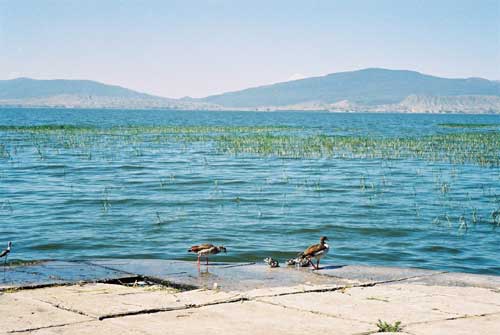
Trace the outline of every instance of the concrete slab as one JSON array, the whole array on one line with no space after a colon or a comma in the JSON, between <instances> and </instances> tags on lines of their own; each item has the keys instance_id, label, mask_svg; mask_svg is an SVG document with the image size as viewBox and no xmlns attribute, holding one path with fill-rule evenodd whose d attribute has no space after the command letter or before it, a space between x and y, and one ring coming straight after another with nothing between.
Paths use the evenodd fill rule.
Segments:
<instances>
[{"instance_id":1,"label":"concrete slab","mask_svg":"<svg viewBox=\"0 0 500 335\"><path fill-rule=\"evenodd\" d=\"M132 329L145 332L149 334L184 334L196 333L229 334L298 334L316 333L353 334L377 330L376 326L356 321L347 320L310 313L286 309L281 307L252 301L210 306L182 311L177 311L146 315L140 315L107 320L114 325L128 326Z\"/></svg>"},{"instance_id":2,"label":"concrete slab","mask_svg":"<svg viewBox=\"0 0 500 335\"><path fill-rule=\"evenodd\" d=\"M57 308L49 304L45 303L26 297L21 296L16 293L4 293L0 295L0 332L10 332L62 325L91 320L91 318L75 313Z\"/></svg>"},{"instance_id":3,"label":"concrete slab","mask_svg":"<svg viewBox=\"0 0 500 335\"><path fill-rule=\"evenodd\" d=\"M486 314L500 312L499 306L492 304L488 304L469 301L459 296L445 296L439 295L439 287L435 288L434 295L420 291L412 285L401 285L400 287L394 286L380 286L360 288L354 288L329 292L288 295L276 297L258 298L259 301L295 309L366 322L375 324L378 319L392 323L400 320L404 324L442 320L452 317L459 317L472 314Z\"/></svg>"},{"instance_id":4,"label":"concrete slab","mask_svg":"<svg viewBox=\"0 0 500 335\"><path fill-rule=\"evenodd\" d=\"M294 294L301 294L309 292L323 292L330 291L346 287L342 285L330 284L320 285L306 284L301 285L289 286L281 287L259 288L250 290L243 293L243 296L249 299L253 299L261 297L268 297L285 295Z\"/></svg>"},{"instance_id":5,"label":"concrete slab","mask_svg":"<svg viewBox=\"0 0 500 335\"><path fill-rule=\"evenodd\" d=\"M428 296L457 297L473 302L477 302L487 304L493 304L500 307L500 290L478 287L467 287L445 286L431 286L424 284L411 284L412 292L421 296ZM373 292L386 290L384 286L389 286L401 289L401 290L406 286L406 282L404 283L378 285L373 287Z\"/></svg>"},{"instance_id":6,"label":"concrete slab","mask_svg":"<svg viewBox=\"0 0 500 335\"><path fill-rule=\"evenodd\" d=\"M196 290L185 292L174 292L170 290L160 290L152 291L147 288L136 288L105 284L87 284L82 286L77 285L73 286L55 287L23 291L19 292L15 296L27 297L92 317L102 319L121 315L152 311L171 310L235 300L240 298L239 294L234 294L213 290Z\"/></svg>"},{"instance_id":7,"label":"concrete slab","mask_svg":"<svg viewBox=\"0 0 500 335\"><path fill-rule=\"evenodd\" d=\"M127 275L120 271L108 269L84 262L49 261L45 261L36 264L24 266L10 266L0 269L0 289L25 286L54 284L67 283L74 283L80 281L92 281L106 279L119 278Z\"/></svg>"},{"instance_id":8,"label":"concrete slab","mask_svg":"<svg viewBox=\"0 0 500 335\"><path fill-rule=\"evenodd\" d=\"M23 332L20 334L47 335L97 335L101 334L116 335L130 335L147 334L136 330L130 330L128 326L121 326L112 324L108 322L98 321L88 321L90 322L85 322L56 327L44 328L28 332Z\"/></svg>"},{"instance_id":9,"label":"concrete slab","mask_svg":"<svg viewBox=\"0 0 500 335\"><path fill-rule=\"evenodd\" d=\"M437 271L413 268L378 267L357 265L334 266L328 265L317 271L313 272L318 275L329 276L359 281L361 283L375 283L406 280L410 278L416 278L432 276L442 273L442 272Z\"/></svg>"},{"instance_id":10,"label":"concrete slab","mask_svg":"<svg viewBox=\"0 0 500 335\"><path fill-rule=\"evenodd\" d=\"M261 288L291 286L303 284L332 285L341 285L352 284L349 280L327 276L319 276L313 273L310 269L289 267L271 268L263 264L243 263L224 263L218 262L212 263L208 266L203 265L199 268L195 262L159 260L138 260L116 261L96 260L91 263L111 269L146 276L158 278L177 284L191 285L202 288L212 288L216 282L218 288L226 291L237 290L247 290Z\"/></svg>"},{"instance_id":11,"label":"concrete slab","mask_svg":"<svg viewBox=\"0 0 500 335\"><path fill-rule=\"evenodd\" d=\"M416 278L411 279L406 282L410 283L443 286L454 286L465 287L469 286L474 287L479 287L496 289L500 289L500 276L496 276L480 275L464 273L444 273L431 276Z\"/></svg>"},{"instance_id":12,"label":"concrete slab","mask_svg":"<svg viewBox=\"0 0 500 335\"><path fill-rule=\"evenodd\" d=\"M405 330L415 335L439 335L443 334L464 335L475 335L494 334L498 334L500 329L500 314L491 315L478 317L472 317L434 322L408 326Z\"/></svg>"}]
</instances>

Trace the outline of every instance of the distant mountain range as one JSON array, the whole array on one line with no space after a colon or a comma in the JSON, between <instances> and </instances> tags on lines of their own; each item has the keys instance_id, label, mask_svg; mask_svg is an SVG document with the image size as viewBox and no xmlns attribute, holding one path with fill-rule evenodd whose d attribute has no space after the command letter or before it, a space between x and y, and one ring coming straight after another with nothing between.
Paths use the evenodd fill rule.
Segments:
<instances>
[{"instance_id":1,"label":"distant mountain range","mask_svg":"<svg viewBox=\"0 0 500 335\"><path fill-rule=\"evenodd\" d=\"M258 110L263 111L286 110L314 110L345 111L447 113L445 112L482 113L500 113L500 82L478 78L450 79L426 75L413 71L380 69L374 68L348 72L343 72L263 86L196 99L191 98L175 99L154 96L117 86L113 86L86 80L37 80L26 78L0 81L0 106L33 107L92 108L138 108L228 110Z\"/></svg>"},{"instance_id":2,"label":"distant mountain range","mask_svg":"<svg viewBox=\"0 0 500 335\"><path fill-rule=\"evenodd\" d=\"M111 108L134 109L189 109L193 108L208 109L209 105L202 102L185 102L179 99L172 99L150 95L118 86L109 85L89 80L38 80L27 78L19 78L10 80L0 80L0 106L19 107L46 107L69 108Z\"/></svg>"}]
</instances>

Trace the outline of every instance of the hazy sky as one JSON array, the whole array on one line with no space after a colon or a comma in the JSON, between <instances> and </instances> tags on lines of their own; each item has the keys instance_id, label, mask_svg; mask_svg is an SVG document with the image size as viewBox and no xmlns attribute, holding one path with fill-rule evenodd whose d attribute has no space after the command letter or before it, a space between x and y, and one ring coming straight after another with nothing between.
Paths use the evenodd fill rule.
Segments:
<instances>
[{"instance_id":1,"label":"hazy sky","mask_svg":"<svg viewBox=\"0 0 500 335\"><path fill-rule=\"evenodd\" d=\"M481 77L500 80L500 0L387 1L383 0L345 1L200 0L158 1L71 0L47 1L0 0L0 80L16 77L90 79L167 97L192 96L196 97L309 76L370 67L409 69L445 77Z\"/></svg>"}]
</instances>

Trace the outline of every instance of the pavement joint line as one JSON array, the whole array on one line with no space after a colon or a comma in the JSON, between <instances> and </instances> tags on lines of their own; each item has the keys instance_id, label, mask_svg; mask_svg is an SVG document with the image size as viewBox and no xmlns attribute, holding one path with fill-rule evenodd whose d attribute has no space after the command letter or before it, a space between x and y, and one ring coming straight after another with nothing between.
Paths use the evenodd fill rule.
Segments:
<instances>
[{"instance_id":1,"label":"pavement joint line","mask_svg":"<svg viewBox=\"0 0 500 335\"><path fill-rule=\"evenodd\" d=\"M156 281L168 282L170 281L166 280L153 276L146 275L139 273L125 271L101 264L92 263L91 261L85 261L81 262L84 263L88 265L97 266L105 269L123 273L129 275L136 276L140 276L146 278L152 279ZM186 274L189 272L183 271L179 272L169 273L165 275L172 276ZM195 286L172 282L174 284L180 286L192 286L194 290L195 289L200 288ZM127 263L122 263L125 264ZM117 264L120 265L122 264ZM119 279L121 278L116 278Z\"/></svg>"},{"instance_id":2,"label":"pavement joint line","mask_svg":"<svg viewBox=\"0 0 500 335\"><path fill-rule=\"evenodd\" d=\"M447 271L441 271L443 272L438 272L431 274L423 275L419 275L402 278L395 279L383 281L374 281L372 286L383 284L387 284L389 283L406 281L412 279L424 278L450 273Z\"/></svg>"},{"instance_id":3,"label":"pavement joint line","mask_svg":"<svg viewBox=\"0 0 500 335\"><path fill-rule=\"evenodd\" d=\"M469 319L480 318L490 316L500 315L500 312L496 312L492 313L486 313L470 315L460 315L453 317L438 320L415 322L404 324L407 326L419 325L424 324L429 324L446 321L452 321L456 320Z\"/></svg>"},{"instance_id":4,"label":"pavement joint line","mask_svg":"<svg viewBox=\"0 0 500 335\"><path fill-rule=\"evenodd\" d=\"M403 281L411 279L423 278L435 276L450 273L449 271L441 271L433 273L421 275L417 275L408 277L401 278L385 281L378 281L380 282L374 281L374 282L378 284L381 283L389 283L394 282ZM340 276L338 276L326 273L322 273L315 271L311 271L312 274L331 278L335 278L345 280L357 280L354 278L348 278Z\"/></svg>"},{"instance_id":5,"label":"pavement joint line","mask_svg":"<svg viewBox=\"0 0 500 335\"><path fill-rule=\"evenodd\" d=\"M301 312L314 314L316 315L329 317L337 319L352 321L363 323L365 324L372 325L372 323L366 321L355 319L350 318L342 317L338 315L331 314L318 311L303 309L295 307L289 306L283 304L270 302L268 301L264 301L256 299L257 300L250 300L253 301L279 307L286 309L289 309Z\"/></svg>"},{"instance_id":6,"label":"pavement joint line","mask_svg":"<svg viewBox=\"0 0 500 335\"><path fill-rule=\"evenodd\" d=\"M93 319L97 319L94 316L87 314L84 312L74 309L65 307L60 304L35 298L32 299L35 300L39 302L45 303L51 306L64 311L70 312L88 317Z\"/></svg>"},{"instance_id":7,"label":"pavement joint line","mask_svg":"<svg viewBox=\"0 0 500 335\"><path fill-rule=\"evenodd\" d=\"M71 282L55 282L53 283L36 284L21 286L0 287L0 293L5 292L15 292L19 291L37 289L54 287L65 286L70 286L78 284L79 283ZM88 283L86 282L79 282L82 283Z\"/></svg>"},{"instance_id":8,"label":"pavement joint line","mask_svg":"<svg viewBox=\"0 0 500 335\"><path fill-rule=\"evenodd\" d=\"M413 276L415 277L410 277L399 279L389 280L385 281L362 283L358 284L346 285L324 288L314 289L305 289L300 291L286 292L274 294L258 296L252 297L254 298L273 297L291 295L299 294L312 293L331 292L344 289L372 287L378 285L388 284L388 283L404 281L410 279L423 277L421 276ZM442 272L445 273L447 272ZM429 276L431 275L426 275Z\"/></svg>"},{"instance_id":9,"label":"pavement joint line","mask_svg":"<svg viewBox=\"0 0 500 335\"><path fill-rule=\"evenodd\" d=\"M227 269L228 268L241 267L246 266L253 265L257 264L254 262L250 262L248 263L232 265L222 266L221 268Z\"/></svg>"},{"instance_id":10,"label":"pavement joint line","mask_svg":"<svg viewBox=\"0 0 500 335\"><path fill-rule=\"evenodd\" d=\"M122 270L114 268L100 264L96 264L91 262L92 261L82 261L81 263L91 266L95 266L100 267L105 269L114 271L123 273L129 275L133 275L137 276L138 274Z\"/></svg>"},{"instance_id":11,"label":"pavement joint line","mask_svg":"<svg viewBox=\"0 0 500 335\"><path fill-rule=\"evenodd\" d=\"M34 328L18 329L5 332L8 334L21 333L23 333L30 332L45 329L56 328L73 325L77 324L91 322L96 320L85 320L83 321L79 321L67 323L50 325L49 326L35 327Z\"/></svg>"},{"instance_id":12,"label":"pavement joint line","mask_svg":"<svg viewBox=\"0 0 500 335\"><path fill-rule=\"evenodd\" d=\"M237 296L219 301L215 301L203 304L189 304L184 306L174 307L156 308L146 309L121 313L111 314L99 316L97 319L100 320L130 316L134 315L151 314L162 312L186 310L203 307L222 304L233 303L239 302L248 301L248 299L242 296L237 295Z\"/></svg>"}]
</instances>

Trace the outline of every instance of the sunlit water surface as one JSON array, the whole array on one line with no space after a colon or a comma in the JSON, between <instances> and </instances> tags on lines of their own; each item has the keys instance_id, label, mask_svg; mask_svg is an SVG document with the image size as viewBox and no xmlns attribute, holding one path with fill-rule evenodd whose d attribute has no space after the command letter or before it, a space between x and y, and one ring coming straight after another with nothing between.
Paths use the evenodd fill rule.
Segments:
<instances>
[{"instance_id":1,"label":"sunlit water surface","mask_svg":"<svg viewBox=\"0 0 500 335\"><path fill-rule=\"evenodd\" d=\"M222 153L209 143L174 143L166 145L145 141L129 146L122 143L101 145L95 152L80 153L49 145L39 148L26 133L0 131L0 143L11 155L0 159L0 249L10 239L14 244L11 258L26 260L37 259L140 258L193 259L186 251L190 245L205 241L226 245L229 253L220 258L229 261L259 261L267 255L285 260L326 234L332 248L327 261L339 264L362 264L415 267L500 275L500 228L492 222L492 213L500 208L500 173L498 167L483 167L473 164L454 164L417 160L396 160L337 158L293 159ZM420 136L465 130L440 128L439 123L500 123L500 116L454 115L352 114L298 112L261 113L239 112L83 110L44 109L0 109L0 125L70 124L109 127L120 125L152 125L283 126L300 127L304 133L319 132L330 134L373 136Z\"/></svg>"}]
</instances>

